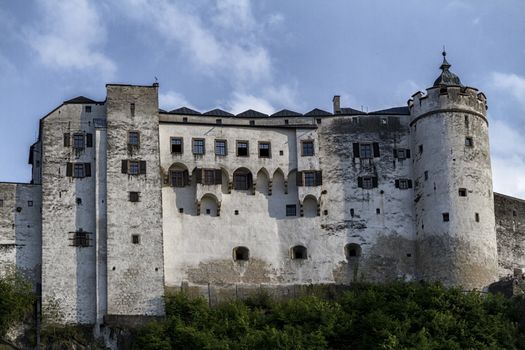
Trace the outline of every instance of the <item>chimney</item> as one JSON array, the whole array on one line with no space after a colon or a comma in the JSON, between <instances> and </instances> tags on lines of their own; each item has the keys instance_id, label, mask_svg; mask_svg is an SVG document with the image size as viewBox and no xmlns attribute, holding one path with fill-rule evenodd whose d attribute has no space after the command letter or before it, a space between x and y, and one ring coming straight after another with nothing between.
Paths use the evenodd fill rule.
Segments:
<instances>
[{"instance_id":1,"label":"chimney","mask_svg":"<svg viewBox=\"0 0 525 350\"><path fill-rule=\"evenodd\" d=\"M339 114L341 113L340 102L340 96L338 95L334 95L333 100L333 113L335 114Z\"/></svg>"}]
</instances>

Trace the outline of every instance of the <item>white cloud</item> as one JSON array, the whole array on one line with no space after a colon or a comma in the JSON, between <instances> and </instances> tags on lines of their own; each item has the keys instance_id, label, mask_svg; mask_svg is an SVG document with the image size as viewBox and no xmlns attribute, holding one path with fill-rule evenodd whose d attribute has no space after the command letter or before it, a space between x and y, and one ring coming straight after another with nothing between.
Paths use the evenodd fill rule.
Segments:
<instances>
[{"instance_id":1,"label":"white cloud","mask_svg":"<svg viewBox=\"0 0 525 350\"><path fill-rule=\"evenodd\" d=\"M511 74L496 72L492 73L490 82L492 86L498 89L504 90L510 94L525 108L525 78L515 74Z\"/></svg>"},{"instance_id":2,"label":"white cloud","mask_svg":"<svg viewBox=\"0 0 525 350\"><path fill-rule=\"evenodd\" d=\"M275 112L275 109L268 100L258 97L243 93L237 92L232 95L232 98L228 105L228 109L235 114L251 109L267 114L271 114Z\"/></svg>"},{"instance_id":3,"label":"white cloud","mask_svg":"<svg viewBox=\"0 0 525 350\"><path fill-rule=\"evenodd\" d=\"M168 91L165 93L159 93L159 107L165 110L169 111L173 109L183 107L187 107L193 109L197 109L190 103L189 103L183 95L177 92L173 91Z\"/></svg>"},{"instance_id":4,"label":"white cloud","mask_svg":"<svg viewBox=\"0 0 525 350\"><path fill-rule=\"evenodd\" d=\"M26 39L30 45L38 54L43 63L54 68L76 69L81 70L87 69L96 70L104 74L108 80L116 70L116 64L102 52L101 48L106 38L106 29L92 2L85 0L38 0L40 21L26 31Z\"/></svg>"},{"instance_id":5,"label":"white cloud","mask_svg":"<svg viewBox=\"0 0 525 350\"><path fill-rule=\"evenodd\" d=\"M216 3L217 13L214 17L214 22L223 28L227 28L242 31L253 28L256 20L253 18L250 0L218 0Z\"/></svg>"},{"instance_id":6,"label":"white cloud","mask_svg":"<svg viewBox=\"0 0 525 350\"><path fill-rule=\"evenodd\" d=\"M491 123L490 134L492 161L494 191L525 199L525 141L521 135L520 131L501 121L497 120Z\"/></svg>"}]
</instances>

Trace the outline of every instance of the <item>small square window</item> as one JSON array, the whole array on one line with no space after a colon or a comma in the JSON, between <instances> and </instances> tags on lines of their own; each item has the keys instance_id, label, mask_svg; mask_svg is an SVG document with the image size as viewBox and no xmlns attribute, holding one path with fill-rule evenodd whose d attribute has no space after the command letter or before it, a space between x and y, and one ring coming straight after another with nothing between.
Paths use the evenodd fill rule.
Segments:
<instances>
[{"instance_id":1,"label":"small square window","mask_svg":"<svg viewBox=\"0 0 525 350\"><path fill-rule=\"evenodd\" d=\"M181 213L181 215L184 211L184 209L183 208L179 208L179 213Z\"/></svg>"},{"instance_id":2,"label":"small square window","mask_svg":"<svg viewBox=\"0 0 525 350\"><path fill-rule=\"evenodd\" d=\"M237 156L248 156L249 154L249 145L248 141L237 141Z\"/></svg>"},{"instance_id":3,"label":"small square window","mask_svg":"<svg viewBox=\"0 0 525 350\"><path fill-rule=\"evenodd\" d=\"M286 205L286 216L295 216L297 215L296 210L296 205Z\"/></svg>"},{"instance_id":4,"label":"small square window","mask_svg":"<svg viewBox=\"0 0 525 350\"><path fill-rule=\"evenodd\" d=\"M443 213L442 216L444 222L448 222L449 220L449 213Z\"/></svg>"},{"instance_id":5,"label":"small square window","mask_svg":"<svg viewBox=\"0 0 525 350\"><path fill-rule=\"evenodd\" d=\"M183 139L181 138L176 138L172 137L170 141L171 143L171 153L178 154L182 154L183 152Z\"/></svg>"},{"instance_id":6,"label":"small square window","mask_svg":"<svg viewBox=\"0 0 525 350\"><path fill-rule=\"evenodd\" d=\"M271 152L270 142L259 142L259 158L270 158Z\"/></svg>"},{"instance_id":7,"label":"small square window","mask_svg":"<svg viewBox=\"0 0 525 350\"><path fill-rule=\"evenodd\" d=\"M139 145L140 138L139 133L138 131L130 131L128 134L128 145L136 147L140 146Z\"/></svg>"},{"instance_id":8,"label":"small square window","mask_svg":"<svg viewBox=\"0 0 525 350\"><path fill-rule=\"evenodd\" d=\"M280 150L279 153L280 156L283 156L284 154L283 150Z\"/></svg>"},{"instance_id":9,"label":"small square window","mask_svg":"<svg viewBox=\"0 0 525 350\"><path fill-rule=\"evenodd\" d=\"M235 210L234 213L234 215L239 215L239 210Z\"/></svg>"},{"instance_id":10,"label":"small square window","mask_svg":"<svg viewBox=\"0 0 525 350\"><path fill-rule=\"evenodd\" d=\"M365 189L372 189L374 186L373 182L373 178L371 177L363 177L362 180L362 188Z\"/></svg>"},{"instance_id":11,"label":"small square window","mask_svg":"<svg viewBox=\"0 0 525 350\"><path fill-rule=\"evenodd\" d=\"M460 188L458 191L459 196L462 197L466 197L467 195L467 190L464 188Z\"/></svg>"},{"instance_id":12,"label":"small square window","mask_svg":"<svg viewBox=\"0 0 525 350\"><path fill-rule=\"evenodd\" d=\"M206 214L209 215L211 214L211 209L207 208L206 210Z\"/></svg>"},{"instance_id":13,"label":"small square window","mask_svg":"<svg viewBox=\"0 0 525 350\"><path fill-rule=\"evenodd\" d=\"M465 140L465 146L470 147L474 146L473 145L473 138L471 137L466 137Z\"/></svg>"},{"instance_id":14,"label":"small square window","mask_svg":"<svg viewBox=\"0 0 525 350\"><path fill-rule=\"evenodd\" d=\"M73 148L78 149L84 149L85 147L85 139L84 134L80 133L76 133L74 134L73 135Z\"/></svg>"},{"instance_id":15,"label":"small square window","mask_svg":"<svg viewBox=\"0 0 525 350\"><path fill-rule=\"evenodd\" d=\"M227 154L227 141L225 140L215 140L215 154L218 156L226 156Z\"/></svg>"},{"instance_id":16,"label":"small square window","mask_svg":"<svg viewBox=\"0 0 525 350\"><path fill-rule=\"evenodd\" d=\"M80 247L89 247L90 243L90 238L89 240L88 232L84 232L81 228L79 231L73 233L73 237L71 238L72 242L71 246Z\"/></svg>"},{"instance_id":17,"label":"small square window","mask_svg":"<svg viewBox=\"0 0 525 350\"><path fill-rule=\"evenodd\" d=\"M328 215L328 210L324 210L323 213L323 215L326 215L324 216Z\"/></svg>"},{"instance_id":18,"label":"small square window","mask_svg":"<svg viewBox=\"0 0 525 350\"><path fill-rule=\"evenodd\" d=\"M400 179L399 182L399 188L402 189L407 189L409 188L409 184L407 179Z\"/></svg>"},{"instance_id":19,"label":"small square window","mask_svg":"<svg viewBox=\"0 0 525 350\"><path fill-rule=\"evenodd\" d=\"M187 117L183 117L182 121L184 122L182 123L187 123L188 122L188 118Z\"/></svg>"},{"instance_id":20,"label":"small square window","mask_svg":"<svg viewBox=\"0 0 525 350\"><path fill-rule=\"evenodd\" d=\"M139 192L129 192L129 201L132 202L139 202Z\"/></svg>"},{"instance_id":21,"label":"small square window","mask_svg":"<svg viewBox=\"0 0 525 350\"><path fill-rule=\"evenodd\" d=\"M285 125L289 125L289 120L287 119L284 120Z\"/></svg>"},{"instance_id":22,"label":"small square window","mask_svg":"<svg viewBox=\"0 0 525 350\"><path fill-rule=\"evenodd\" d=\"M398 149L397 152L397 158L402 160L406 158L406 150L404 149Z\"/></svg>"},{"instance_id":23,"label":"small square window","mask_svg":"<svg viewBox=\"0 0 525 350\"><path fill-rule=\"evenodd\" d=\"M92 109L92 107L90 106L85 106L84 110L85 108L85 113L91 113Z\"/></svg>"},{"instance_id":24,"label":"small square window","mask_svg":"<svg viewBox=\"0 0 525 350\"><path fill-rule=\"evenodd\" d=\"M204 155L205 153L205 140L203 139L193 139L193 142L192 140L193 145L192 150L194 155Z\"/></svg>"},{"instance_id":25,"label":"small square window","mask_svg":"<svg viewBox=\"0 0 525 350\"><path fill-rule=\"evenodd\" d=\"M135 244L140 244L140 235L137 234L133 234L132 237L132 243Z\"/></svg>"},{"instance_id":26,"label":"small square window","mask_svg":"<svg viewBox=\"0 0 525 350\"><path fill-rule=\"evenodd\" d=\"M252 126L256 125L255 124L255 121L254 120L250 120L249 124Z\"/></svg>"},{"instance_id":27,"label":"small square window","mask_svg":"<svg viewBox=\"0 0 525 350\"><path fill-rule=\"evenodd\" d=\"M304 172L304 185L307 186L315 186L315 172Z\"/></svg>"},{"instance_id":28,"label":"small square window","mask_svg":"<svg viewBox=\"0 0 525 350\"><path fill-rule=\"evenodd\" d=\"M130 161L132 160L128 161L128 174L131 175L138 175L140 172L140 165L139 161Z\"/></svg>"},{"instance_id":29,"label":"small square window","mask_svg":"<svg viewBox=\"0 0 525 350\"><path fill-rule=\"evenodd\" d=\"M478 222L480 221L479 213L475 213L475 221Z\"/></svg>"},{"instance_id":30,"label":"small square window","mask_svg":"<svg viewBox=\"0 0 525 350\"><path fill-rule=\"evenodd\" d=\"M28 207L33 207L33 201L28 201L27 204L28 202Z\"/></svg>"},{"instance_id":31,"label":"small square window","mask_svg":"<svg viewBox=\"0 0 525 350\"><path fill-rule=\"evenodd\" d=\"M303 141L302 144L302 156L313 156L314 154L314 142L312 141Z\"/></svg>"},{"instance_id":32,"label":"small square window","mask_svg":"<svg viewBox=\"0 0 525 350\"><path fill-rule=\"evenodd\" d=\"M316 118L316 123L319 124L323 123L322 122L322 121L319 117L317 120Z\"/></svg>"},{"instance_id":33,"label":"small square window","mask_svg":"<svg viewBox=\"0 0 525 350\"><path fill-rule=\"evenodd\" d=\"M216 124L221 125L222 123L222 119L216 119Z\"/></svg>"}]
</instances>

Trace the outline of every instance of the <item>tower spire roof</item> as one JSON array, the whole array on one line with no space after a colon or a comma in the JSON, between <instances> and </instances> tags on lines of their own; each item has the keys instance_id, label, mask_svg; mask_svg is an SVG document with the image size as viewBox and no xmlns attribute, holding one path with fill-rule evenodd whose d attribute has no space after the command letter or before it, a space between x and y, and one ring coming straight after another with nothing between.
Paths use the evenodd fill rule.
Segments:
<instances>
[{"instance_id":1,"label":"tower spire roof","mask_svg":"<svg viewBox=\"0 0 525 350\"><path fill-rule=\"evenodd\" d=\"M446 60L446 52L444 48L442 53L443 57L443 61L440 67L442 71L439 77L435 81L433 87L443 86L462 86L461 82L458 76L450 71L449 68L451 67L450 63Z\"/></svg>"}]
</instances>

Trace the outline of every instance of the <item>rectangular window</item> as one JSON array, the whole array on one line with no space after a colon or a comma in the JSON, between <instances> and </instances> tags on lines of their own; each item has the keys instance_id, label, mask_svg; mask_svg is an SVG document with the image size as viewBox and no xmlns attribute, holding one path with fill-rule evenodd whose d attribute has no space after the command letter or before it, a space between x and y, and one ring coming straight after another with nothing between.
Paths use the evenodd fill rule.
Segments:
<instances>
[{"instance_id":1,"label":"rectangular window","mask_svg":"<svg viewBox=\"0 0 525 350\"><path fill-rule=\"evenodd\" d=\"M204 155L205 153L205 140L203 139L193 139L192 144L192 150L194 155Z\"/></svg>"},{"instance_id":2,"label":"rectangular window","mask_svg":"<svg viewBox=\"0 0 525 350\"><path fill-rule=\"evenodd\" d=\"M475 221L478 222L480 221L479 213L475 213Z\"/></svg>"},{"instance_id":3,"label":"rectangular window","mask_svg":"<svg viewBox=\"0 0 525 350\"><path fill-rule=\"evenodd\" d=\"M314 186L316 185L315 176L315 172L304 172L304 186Z\"/></svg>"},{"instance_id":4,"label":"rectangular window","mask_svg":"<svg viewBox=\"0 0 525 350\"><path fill-rule=\"evenodd\" d=\"M204 169L203 172L203 184L206 185L213 185L216 183L215 180L215 173L216 175L215 169Z\"/></svg>"},{"instance_id":5,"label":"rectangular window","mask_svg":"<svg viewBox=\"0 0 525 350\"><path fill-rule=\"evenodd\" d=\"M81 231L73 232L73 236L70 240L72 241L71 245L77 247L89 247L90 243L90 240L88 234L90 233L84 231L80 230Z\"/></svg>"},{"instance_id":6,"label":"rectangular window","mask_svg":"<svg viewBox=\"0 0 525 350\"><path fill-rule=\"evenodd\" d=\"M360 158L372 158L372 144L360 144Z\"/></svg>"},{"instance_id":7,"label":"rectangular window","mask_svg":"<svg viewBox=\"0 0 525 350\"><path fill-rule=\"evenodd\" d=\"M215 154L218 156L226 156L227 154L227 141L225 140L215 140Z\"/></svg>"},{"instance_id":8,"label":"rectangular window","mask_svg":"<svg viewBox=\"0 0 525 350\"><path fill-rule=\"evenodd\" d=\"M74 163L73 173L73 177L76 178L81 178L85 177L84 168L84 164L82 163Z\"/></svg>"},{"instance_id":9,"label":"rectangular window","mask_svg":"<svg viewBox=\"0 0 525 350\"><path fill-rule=\"evenodd\" d=\"M85 112L87 113L91 113L92 109L92 107L90 106L85 106Z\"/></svg>"},{"instance_id":10,"label":"rectangular window","mask_svg":"<svg viewBox=\"0 0 525 350\"><path fill-rule=\"evenodd\" d=\"M373 178L371 177L363 177L362 180L362 188L365 189L372 189L374 187L373 184Z\"/></svg>"},{"instance_id":11,"label":"rectangular window","mask_svg":"<svg viewBox=\"0 0 525 350\"><path fill-rule=\"evenodd\" d=\"M418 146L419 152L420 154L423 153L423 145L422 144Z\"/></svg>"},{"instance_id":12,"label":"rectangular window","mask_svg":"<svg viewBox=\"0 0 525 350\"><path fill-rule=\"evenodd\" d=\"M412 180L408 179L396 179L395 182L395 187L401 189L407 189L412 188Z\"/></svg>"},{"instance_id":13,"label":"rectangular window","mask_svg":"<svg viewBox=\"0 0 525 350\"><path fill-rule=\"evenodd\" d=\"M314 154L314 141L303 141L302 144L302 156L313 156Z\"/></svg>"},{"instance_id":14,"label":"rectangular window","mask_svg":"<svg viewBox=\"0 0 525 350\"><path fill-rule=\"evenodd\" d=\"M130 113L133 118L135 115L135 103L131 103L130 106Z\"/></svg>"},{"instance_id":15,"label":"rectangular window","mask_svg":"<svg viewBox=\"0 0 525 350\"><path fill-rule=\"evenodd\" d=\"M404 159L406 158L406 154L405 149L398 149L397 152L397 158L400 159Z\"/></svg>"},{"instance_id":16,"label":"rectangular window","mask_svg":"<svg viewBox=\"0 0 525 350\"><path fill-rule=\"evenodd\" d=\"M286 216L296 216L296 205L286 205Z\"/></svg>"},{"instance_id":17,"label":"rectangular window","mask_svg":"<svg viewBox=\"0 0 525 350\"><path fill-rule=\"evenodd\" d=\"M132 237L132 243L135 244L140 244L140 235L137 234L133 234Z\"/></svg>"},{"instance_id":18,"label":"rectangular window","mask_svg":"<svg viewBox=\"0 0 525 350\"><path fill-rule=\"evenodd\" d=\"M140 146L139 145L140 139L139 132L137 131L130 131L128 134L128 145L136 147Z\"/></svg>"},{"instance_id":19,"label":"rectangular window","mask_svg":"<svg viewBox=\"0 0 525 350\"><path fill-rule=\"evenodd\" d=\"M449 213L443 213L442 216L444 222L449 222Z\"/></svg>"},{"instance_id":20,"label":"rectangular window","mask_svg":"<svg viewBox=\"0 0 525 350\"><path fill-rule=\"evenodd\" d=\"M473 138L471 137L466 137L465 140L465 146L470 147L474 146L473 145Z\"/></svg>"},{"instance_id":21,"label":"rectangular window","mask_svg":"<svg viewBox=\"0 0 525 350\"><path fill-rule=\"evenodd\" d=\"M183 171L171 171L171 186L176 187L184 187L185 185L185 172Z\"/></svg>"},{"instance_id":22,"label":"rectangular window","mask_svg":"<svg viewBox=\"0 0 525 350\"><path fill-rule=\"evenodd\" d=\"M85 139L84 134L80 133L76 133L74 134L73 135L73 148L78 149L84 149L85 147Z\"/></svg>"},{"instance_id":23,"label":"rectangular window","mask_svg":"<svg viewBox=\"0 0 525 350\"><path fill-rule=\"evenodd\" d=\"M138 175L140 172L140 168L139 161L130 161L132 160L128 161L128 172L126 172L130 175Z\"/></svg>"},{"instance_id":24,"label":"rectangular window","mask_svg":"<svg viewBox=\"0 0 525 350\"><path fill-rule=\"evenodd\" d=\"M28 207L33 207L33 201L28 201Z\"/></svg>"},{"instance_id":25,"label":"rectangular window","mask_svg":"<svg viewBox=\"0 0 525 350\"><path fill-rule=\"evenodd\" d=\"M462 197L466 197L467 195L467 190L464 188L460 188L458 191L459 196Z\"/></svg>"},{"instance_id":26,"label":"rectangular window","mask_svg":"<svg viewBox=\"0 0 525 350\"><path fill-rule=\"evenodd\" d=\"M428 180L429 177L428 172L429 171L425 171L424 173L424 177L425 181Z\"/></svg>"},{"instance_id":27,"label":"rectangular window","mask_svg":"<svg viewBox=\"0 0 525 350\"><path fill-rule=\"evenodd\" d=\"M251 181L251 175L249 174L235 174L234 177L234 186L235 190L249 190L252 184Z\"/></svg>"},{"instance_id":28,"label":"rectangular window","mask_svg":"<svg viewBox=\"0 0 525 350\"><path fill-rule=\"evenodd\" d=\"M259 158L270 158L271 153L271 149L270 142L259 142Z\"/></svg>"},{"instance_id":29,"label":"rectangular window","mask_svg":"<svg viewBox=\"0 0 525 350\"><path fill-rule=\"evenodd\" d=\"M129 201L132 202L139 202L140 192L129 192Z\"/></svg>"},{"instance_id":30,"label":"rectangular window","mask_svg":"<svg viewBox=\"0 0 525 350\"><path fill-rule=\"evenodd\" d=\"M249 145L248 141L237 141L237 156L248 156L249 154Z\"/></svg>"},{"instance_id":31,"label":"rectangular window","mask_svg":"<svg viewBox=\"0 0 525 350\"><path fill-rule=\"evenodd\" d=\"M172 137L170 140L171 144L171 153L178 154L182 154L183 152L183 139L181 138L176 138Z\"/></svg>"},{"instance_id":32,"label":"rectangular window","mask_svg":"<svg viewBox=\"0 0 525 350\"><path fill-rule=\"evenodd\" d=\"M0 199L0 207L3 207L4 205L4 200L2 199Z\"/></svg>"}]
</instances>

